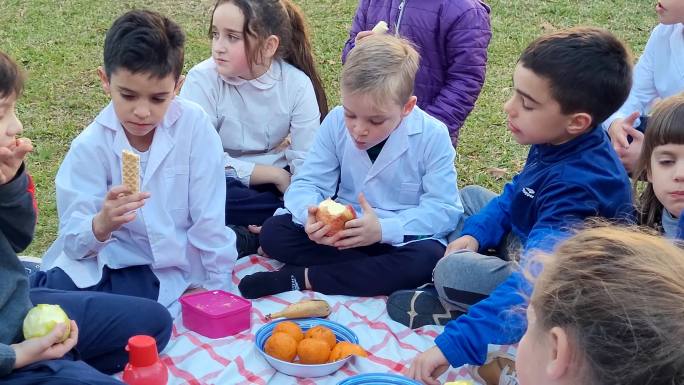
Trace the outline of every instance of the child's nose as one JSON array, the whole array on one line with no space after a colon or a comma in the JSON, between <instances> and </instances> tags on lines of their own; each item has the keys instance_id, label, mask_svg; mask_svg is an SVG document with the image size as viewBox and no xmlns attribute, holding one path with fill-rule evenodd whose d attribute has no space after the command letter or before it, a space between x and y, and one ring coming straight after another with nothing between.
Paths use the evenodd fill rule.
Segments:
<instances>
[{"instance_id":1,"label":"child's nose","mask_svg":"<svg viewBox=\"0 0 684 385\"><path fill-rule=\"evenodd\" d=\"M7 135L9 136L13 136L21 134L23 130L23 125L20 120L19 120L15 114L13 114L7 130Z\"/></svg>"},{"instance_id":2,"label":"child's nose","mask_svg":"<svg viewBox=\"0 0 684 385\"><path fill-rule=\"evenodd\" d=\"M150 111L149 107L145 106L137 106L134 111L135 116L142 119L146 118L150 115Z\"/></svg>"},{"instance_id":3,"label":"child's nose","mask_svg":"<svg viewBox=\"0 0 684 385\"><path fill-rule=\"evenodd\" d=\"M512 98L511 98L504 102L503 107L504 112L509 115L513 115L514 110L512 107Z\"/></svg>"}]
</instances>

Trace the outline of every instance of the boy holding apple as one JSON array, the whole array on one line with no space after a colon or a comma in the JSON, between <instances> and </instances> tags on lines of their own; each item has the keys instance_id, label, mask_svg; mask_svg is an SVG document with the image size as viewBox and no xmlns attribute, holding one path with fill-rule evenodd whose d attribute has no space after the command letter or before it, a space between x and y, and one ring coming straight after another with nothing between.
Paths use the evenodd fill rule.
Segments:
<instances>
[{"instance_id":1,"label":"boy holding apple","mask_svg":"<svg viewBox=\"0 0 684 385\"><path fill-rule=\"evenodd\" d=\"M309 289L323 293L362 296L387 295L400 288L414 288L430 281L432 269L445 252L445 237L454 227L463 211L456 185L455 155L446 126L417 107L413 87L420 56L407 41L392 36L380 35L365 38L351 52L344 66L341 81L343 105L332 110L321 125L314 144L304 164L284 196L286 213L268 219L261 230L260 241L263 251L272 258L286 263L279 271L257 273L244 277L238 286L246 298L256 298L291 290ZM337 207L329 202L318 208L320 202L333 195L338 204L351 206L356 215L351 215L351 208ZM347 215L342 222L338 217Z\"/></svg>"}]
</instances>

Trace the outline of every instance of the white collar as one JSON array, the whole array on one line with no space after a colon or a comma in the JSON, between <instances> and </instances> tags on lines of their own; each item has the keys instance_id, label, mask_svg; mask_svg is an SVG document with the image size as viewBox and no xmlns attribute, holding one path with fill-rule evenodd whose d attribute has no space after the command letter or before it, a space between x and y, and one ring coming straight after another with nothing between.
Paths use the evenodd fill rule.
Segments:
<instances>
[{"instance_id":1,"label":"white collar","mask_svg":"<svg viewBox=\"0 0 684 385\"><path fill-rule=\"evenodd\" d=\"M282 69L280 60L273 60L268 70L260 76L254 79L249 80L238 77L229 77L218 74L224 82L234 86L239 86L247 83L260 90L266 90L272 88L278 81L282 80Z\"/></svg>"}]
</instances>

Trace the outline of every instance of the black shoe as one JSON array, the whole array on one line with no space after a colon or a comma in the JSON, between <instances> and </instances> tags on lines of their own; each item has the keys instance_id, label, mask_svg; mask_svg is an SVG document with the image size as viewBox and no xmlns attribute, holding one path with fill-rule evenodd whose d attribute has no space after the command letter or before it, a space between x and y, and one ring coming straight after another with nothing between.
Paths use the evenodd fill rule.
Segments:
<instances>
[{"instance_id":1,"label":"black shoe","mask_svg":"<svg viewBox=\"0 0 684 385\"><path fill-rule=\"evenodd\" d=\"M230 228L235 232L236 236L236 246L238 253L238 259L249 255L256 254L259 247L259 235L254 233L250 232L248 228L244 226L234 225L226 225Z\"/></svg>"},{"instance_id":2,"label":"black shoe","mask_svg":"<svg viewBox=\"0 0 684 385\"><path fill-rule=\"evenodd\" d=\"M414 290L404 290L398 291L389 296L387 303L387 311L390 318L412 329L418 328L427 325L444 325L451 320L465 313L457 310L452 311L446 310L442 303L433 285L428 287Z\"/></svg>"}]
</instances>

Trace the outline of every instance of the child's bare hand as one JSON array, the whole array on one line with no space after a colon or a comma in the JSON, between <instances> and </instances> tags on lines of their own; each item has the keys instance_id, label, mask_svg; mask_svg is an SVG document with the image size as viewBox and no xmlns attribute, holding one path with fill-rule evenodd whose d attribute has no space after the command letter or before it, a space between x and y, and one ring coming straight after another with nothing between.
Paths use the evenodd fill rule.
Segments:
<instances>
[{"instance_id":1,"label":"child's bare hand","mask_svg":"<svg viewBox=\"0 0 684 385\"><path fill-rule=\"evenodd\" d=\"M0 185L4 185L13 179L19 169L27 154L34 149L30 140L26 138L21 138L16 140L7 147L0 147Z\"/></svg>"},{"instance_id":2,"label":"child's bare hand","mask_svg":"<svg viewBox=\"0 0 684 385\"><path fill-rule=\"evenodd\" d=\"M131 194L129 189L125 186L121 185L112 188L107 194L101 210L95 216L92 223L93 232L99 241L103 242L109 238L112 232L118 229L123 225L132 221L136 218L136 210L144 205L146 199L150 197L150 193L146 192L142 192Z\"/></svg>"},{"instance_id":3,"label":"child's bare hand","mask_svg":"<svg viewBox=\"0 0 684 385\"><path fill-rule=\"evenodd\" d=\"M445 372L450 366L447 360L441 351L436 345L416 357L409 368L404 374L408 377L422 382L429 385L438 385L441 383L436 379Z\"/></svg>"},{"instance_id":4,"label":"child's bare hand","mask_svg":"<svg viewBox=\"0 0 684 385\"><path fill-rule=\"evenodd\" d=\"M464 235L449 243L444 255L446 256L460 250L469 250L475 252L477 252L479 248L479 243L476 238L469 235Z\"/></svg>"},{"instance_id":5,"label":"child's bare hand","mask_svg":"<svg viewBox=\"0 0 684 385\"><path fill-rule=\"evenodd\" d=\"M373 32L369 30L367 31L362 31L358 32L355 38L355 44L358 44L360 40L366 37L373 35Z\"/></svg>"},{"instance_id":6,"label":"child's bare hand","mask_svg":"<svg viewBox=\"0 0 684 385\"><path fill-rule=\"evenodd\" d=\"M627 136L628 136L627 128L632 128L634 123L640 114L637 110L625 118L619 118L614 120L611 124L608 130L608 134L615 149L621 148L626 149L630 146Z\"/></svg>"},{"instance_id":7,"label":"child's bare hand","mask_svg":"<svg viewBox=\"0 0 684 385\"><path fill-rule=\"evenodd\" d=\"M307 220L304 228L310 240L321 245L333 246L340 238L341 231L331 237L326 235L330 230L330 225L325 224L317 220L316 215L318 208L313 206L308 208Z\"/></svg>"},{"instance_id":8,"label":"child's bare hand","mask_svg":"<svg viewBox=\"0 0 684 385\"><path fill-rule=\"evenodd\" d=\"M71 322L70 336L63 342L58 342L62 337L66 329L66 325L62 323L56 325L50 333L43 337L33 338L11 346L15 351L16 356L14 369L18 369L33 363L45 360L56 359L61 358L75 346L78 340L78 327L73 319Z\"/></svg>"},{"instance_id":9,"label":"child's bare hand","mask_svg":"<svg viewBox=\"0 0 684 385\"><path fill-rule=\"evenodd\" d=\"M634 139L632 141L627 148L616 147L615 150L626 170L630 173L634 171L642 150L644 137L644 134L638 130L630 126L631 127L626 127L626 133Z\"/></svg>"},{"instance_id":10,"label":"child's bare hand","mask_svg":"<svg viewBox=\"0 0 684 385\"><path fill-rule=\"evenodd\" d=\"M342 238L333 245L340 249L345 249L366 246L380 242L382 238L382 231L380 223L377 216L372 208L365 198L364 194L360 193L358 199L364 215L360 218L354 219L346 222L345 229L336 234L336 235Z\"/></svg>"}]
</instances>

